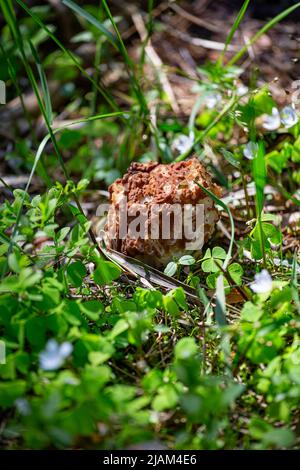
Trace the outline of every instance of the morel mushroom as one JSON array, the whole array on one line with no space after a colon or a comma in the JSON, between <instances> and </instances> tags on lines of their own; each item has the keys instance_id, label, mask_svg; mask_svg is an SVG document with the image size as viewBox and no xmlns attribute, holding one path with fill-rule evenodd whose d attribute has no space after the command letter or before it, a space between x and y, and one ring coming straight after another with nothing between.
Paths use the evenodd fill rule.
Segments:
<instances>
[{"instance_id":1,"label":"morel mushroom","mask_svg":"<svg viewBox=\"0 0 300 470\"><path fill-rule=\"evenodd\" d=\"M148 264L157 267L165 266L170 260L178 258L185 254L200 251L203 243L207 242L212 235L219 217L213 201L197 184L196 181L219 197L221 192L220 187L213 183L211 177L197 158L195 157L185 161L168 164L160 164L156 162L142 163L133 162L122 179L117 179L109 188L111 202L107 220L104 230L107 247L143 261Z\"/></svg>"}]
</instances>

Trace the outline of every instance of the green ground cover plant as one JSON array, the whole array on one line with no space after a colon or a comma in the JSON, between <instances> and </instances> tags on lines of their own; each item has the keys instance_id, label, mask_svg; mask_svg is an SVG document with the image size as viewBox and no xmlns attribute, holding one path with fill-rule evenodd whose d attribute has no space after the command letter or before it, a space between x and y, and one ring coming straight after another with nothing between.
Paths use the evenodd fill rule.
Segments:
<instances>
[{"instance_id":1,"label":"green ground cover plant","mask_svg":"<svg viewBox=\"0 0 300 470\"><path fill-rule=\"evenodd\" d=\"M0 54L0 75L8 84L8 98L19 96L25 133L16 119L11 127L18 137L12 146L6 146L4 161L19 174L27 175L24 187L13 187L1 173L0 238L0 339L5 348L5 360L0 366L0 448L60 449L69 448L119 449L156 440L169 449L266 449L299 448L300 355L299 340L300 312L299 285L299 219L288 218L300 211L300 126L297 96L284 105L278 104L268 83L261 84L258 71L242 84L244 57L260 38L299 8L299 2L265 23L234 55L229 48L243 22L249 1L243 3L216 60L197 65L191 80L195 106L186 120L172 110L172 95L168 95L167 66L153 67L148 55L153 32L162 28L155 16L155 2L148 1L148 12L143 16L144 34L139 40L137 61L132 58L120 31L121 18L106 0L89 5L63 0L62 5L78 25L69 46L64 45L49 3L31 6L29 2L0 0L3 15ZM189 253L169 263L159 279L147 288L140 273L132 277L133 264L111 258L95 239L94 212L108 185L123 174L133 160L169 162L185 160L193 152L202 160L224 191L221 199L203 188L216 204L221 214L221 223L199 259ZM120 69L125 86L116 91L102 80L102 73L112 56ZM42 131L38 130L24 97L24 86L35 98ZM79 54L76 45L95 45L92 72ZM57 112L56 93L63 101L63 113ZM147 80L146 66L154 69L152 81ZM84 97L75 87L84 80ZM165 290L162 279L171 287Z\"/></svg>"}]
</instances>

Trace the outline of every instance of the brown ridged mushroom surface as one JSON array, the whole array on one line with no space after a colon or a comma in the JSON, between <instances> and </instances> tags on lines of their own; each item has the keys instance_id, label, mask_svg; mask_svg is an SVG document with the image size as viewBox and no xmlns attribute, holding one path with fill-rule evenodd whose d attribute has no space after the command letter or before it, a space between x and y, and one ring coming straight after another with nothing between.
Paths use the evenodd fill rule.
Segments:
<instances>
[{"instance_id":1,"label":"brown ridged mushroom surface","mask_svg":"<svg viewBox=\"0 0 300 470\"><path fill-rule=\"evenodd\" d=\"M186 161L167 164L160 164L156 162L140 163L132 163L123 178L117 179L109 188L111 204L105 229L105 238L107 246L129 256L142 260L146 263L158 267L164 266L172 259L187 253L186 248L187 239L183 230L183 238L178 238L176 234L178 221L172 211L174 204L182 206L186 204L192 205L192 212L198 203L204 205L204 218L202 227L203 235L203 241L207 242L214 232L219 216L212 200L195 182L196 181L219 197L221 193L219 186L212 182L212 178L197 158L194 157ZM120 217L118 211L125 196L126 197L128 213L139 205L143 205L148 211L148 217L143 219L141 232L150 234L147 238L140 237L134 238L129 231L125 236L120 237ZM170 212L170 239L163 239L161 235L161 217L154 216L151 211L154 205L158 205L166 211L165 213ZM155 225L160 234L155 240L151 236L151 228ZM127 224L127 230L133 219L129 214ZM192 223L195 224L195 216L193 212Z\"/></svg>"}]
</instances>

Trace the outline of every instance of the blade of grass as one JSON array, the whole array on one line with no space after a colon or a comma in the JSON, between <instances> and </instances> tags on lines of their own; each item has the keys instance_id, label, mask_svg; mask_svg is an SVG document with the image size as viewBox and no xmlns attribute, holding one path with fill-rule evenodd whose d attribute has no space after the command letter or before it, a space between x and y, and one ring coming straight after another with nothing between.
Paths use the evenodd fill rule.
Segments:
<instances>
[{"instance_id":1,"label":"blade of grass","mask_svg":"<svg viewBox=\"0 0 300 470\"><path fill-rule=\"evenodd\" d=\"M264 204L264 190L266 182L266 177L267 175L264 154L265 156L264 145L261 140L258 144L258 149L254 158L253 161L252 171L256 189L255 202L256 200L256 216L259 229L259 233L261 250L263 257L264 268L266 266L265 241L265 237L262 226L262 222L261 218Z\"/></svg>"},{"instance_id":2,"label":"blade of grass","mask_svg":"<svg viewBox=\"0 0 300 470\"><path fill-rule=\"evenodd\" d=\"M13 37L17 37L17 33L14 20L13 21L13 17L14 11L12 5L11 0L6 1L4 0L0 0L0 3L3 14L6 21L9 27L12 32Z\"/></svg>"},{"instance_id":3,"label":"blade of grass","mask_svg":"<svg viewBox=\"0 0 300 470\"><path fill-rule=\"evenodd\" d=\"M88 12L71 0L62 0L62 3L80 16L96 27L107 39L118 51L119 47L118 43L112 33L96 18Z\"/></svg>"},{"instance_id":4,"label":"blade of grass","mask_svg":"<svg viewBox=\"0 0 300 470\"><path fill-rule=\"evenodd\" d=\"M2 182L3 187L4 187L8 190L13 194L13 189L10 185L5 182L1 176L0 179L1 184Z\"/></svg>"},{"instance_id":5,"label":"blade of grass","mask_svg":"<svg viewBox=\"0 0 300 470\"><path fill-rule=\"evenodd\" d=\"M32 54L36 64L40 79L43 95L45 108L45 112L47 116L48 121L52 126L53 118L51 100L48 86L47 81L44 70L41 63L40 58L36 50L31 41L29 41L30 46Z\"/></svg>"},{"instance_id":6,"label":"blade of grass","mask_svg":"<svg viewBox=\"0 0 300 470\"><path fill-rule=\"evenodd\" d=\"M148 20L146 26L147 33L144 40L142 42L141 48L140 59L139 64L140 72L143 73L143 67L145 63L146 52L146 48L150 40L153 30L153 15L152 17L153 5L154 1L152 0L148 0Z\"/></svg>"},{"instance_id":7,"label":"blade of grass","mask_svg":"<svg viewBox=\"0 0 300 470\"><path fill-rule=\"evenodd\" d=\"M264 154L265 156L264 146L262 140L258 144L258 149L253 160L253 164L252 168L254 183L255 181L256 193L257 216L262 212L264 203L264 190L266 182L266 168Z\"/></svg>"},{"instance_id":8,"label":"blade of grass","mask_svg":"<svg viewBox=\"0 0 300 470\"><path fill-rule=\"evenodd\" d=\"M66 180L71 180L66 167L52 128L47 115L44 104L41 98L36 80L26 56L22 38L11 1L8 1L9 8L4 10L5 15L11 27L11 32L16 44L20 51L24 67L38 102L39 108L42 114L49 134L53 145L54 150L59 162ZM93 244L99 249L95 236L91 228L88 232ZM77 195L74 193L74 200L80 212L84 215L84 213ZM13 231L17 230L17 223Z\"/></svg>"},{"instance_id":9,"label":"blade of grass","mask_svg":"<svg viewBox=\"0 0 300 470\"><path fill-rule=\"evenodd\" d=\"M115 111L121 111L119 107L110 93L106 90L100 79L98 84L93 79L85 70L81 65L80 62L77 58L72 52L67 49L63 45L42 21L22 0L15 0L26 12L48 35L58 46L71 60L84 76L87 79L91 82L93 86L97 88L97 89L101 95L111 107ZM5 0L0 1L1 6L6 4Z\"/></svg>"},{"instance_id":10,"label":"blade of grass","mask_svg":"<svg viewBox=\"0 0 300 470\"><path fill-rule=\"evenodd\" d=\"M42 113L48 129L50 125L48 121L46 112L45 107L40 95L39 87L36 81L34 74L28 61L26 56L25 49L21 33L20 32L11 0L6 1L0 0L0 4L6 21L8 25L16 45L20 53L23 64L34 93L35 93L39 108ZM63 165L62 157L59 154L58 148L54 146L54 147L58 156L61 160ZM46 169L43 163L43 170L45 175L47 175ZM49 178L47 178L47 184L49 184Z\"/></svg>"},{"instance_id":11,"label":"blade of grass","mask_svg":"<svg viewBox=\"0 0 300 470\"><path fill-rule=\"evenodd\" d=\"M95 75L95 81L98 82L100 78L100 66L102 50L102 38L100 37L96 42L96 48L94 61ZM91 105L91 109L93 114L95 114L97 110L97 102L98 92L97 88L93 85L93 97Z\"/></svg>"},{"instance_id":12,"label":"blade of grass","mask_svg":"<svg viewBox=\"0 0 300 470\"><path fill-rule=\"evenodd\" d=\"M79 15L88 21L92 24L104 34L110 42L122 55L132 86L134 92L140 104L143 114L148 114L147 104L145 100L144 95L141 89L133 71L134 69L134 65L128 54L120 33L115 21L105 0L102 1L103 6L106 13L113 27L116 34L116 38L107 30L99 20L76 4L71 0L63 0L63 4L71 9Z\"/></svg>"},{"instance_id":13,"label":"blade of grass","mask_svg":"<svg viewBox=\"0 0 300 470\"><path fill-rule=\"evenodd\" d=\"M245 0L238 14L230 31L226 39L224 48L218 60L218 64L221 66L223 65L224 57L227 51L228 47L231 42L233 37L241 22L248 7L250 0Z\"/></svg>"},{"instance_id":14,"label":"blade of grass","mask_svg":"<svg viewBox=\"0 0 300 470\"><path fill-rule=\"evenodd\" d=\"M19 97L23 112L26 119L30 128L32 129L32 125L31 118L26 108L22 92L19 85L16 72L12 64L11 60L2 44L0 42L0 50L7 63L7 67L9 75L14 86L17 92L18 97ZM33 139L36 143L36 137L34 132L33 135Z\"/></svg>"},{"instance_id":15,"label":"blade of grass","mask_svg":"<svg viewBox=\"0 0 300 470\"><path fill-rule=\"evenodd\" d=\"M112 25L114 29L119 42L119 48L124 60L127 71L130 78L133 90L140 104L141 109L144 115L148 115L148 108L143 92L135 76L134 71L134 65L128 54L127 50L124 43L118 28L113 17L106 1L107 0L102 0L102 4L107 15L110 20Z\"/></svg>"},{"instance_id":16,"label":"blade of grass","mask_svg":"<svg viewBox=\"0 0 300 470\"><path fill-rule=\"evenodd\" d=\"M231 235L229 247L227 254L222 266L222 267L225 271L232 257L233 246L234 242L235 232L235 227L233 218L230 210L228 206L220 199L213 193L196 181L194 181L207 195L211 197L211 198L215 203L223 208L228 214L230 220L231 228Z\"/></svg>"},{"instance_id":17,"label":"blade of grass","mask_svg":"<svg viewBox=\"0 0 300 470\"><path fill-rule=\"evenodd\" d=\"M248 48L254 44L259 38L287 16L300 7L300 2L298 2L298 3L286 9L271 20L264 25L247 43L244 47L242 47L240 51L236 54L234 56L228 63L227 65L230 66L234 65L248 50Z\"/></svg>"},{"instance_id":18,"label":"blade of grass","mask_svg":"<svg viewBox=\"0 0 300 470\"><path fill-rule=\"evenodd\" d=\"M32 140L35 145L37 145L37 139L35 130L33 127L31 118L28 112L24 102L23 95L18 82L15 70L12 64L10 59L7 54L4 47L0 43L0 50L4 57L7 62L8 70L10 77L16 89L23 111L25 117L31 130ZM41 173L40 175L45 182L47 186L51 186L51 180L48 175L44 161L41 158Z\"/></svg>"}]
</instances>

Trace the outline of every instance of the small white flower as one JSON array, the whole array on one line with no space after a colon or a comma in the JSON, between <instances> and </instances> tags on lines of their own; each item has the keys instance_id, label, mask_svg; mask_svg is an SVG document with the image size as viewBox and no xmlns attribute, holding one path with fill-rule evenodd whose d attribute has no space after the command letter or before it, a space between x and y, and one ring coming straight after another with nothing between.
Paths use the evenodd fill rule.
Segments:
<instances>
[{"instance_id":1,"label":"small white flower","mask_svg":"<svg viewBox=\"0 0 300 470\"><path fill-rule=\"evenodd\" d=\"M274 258L273 261L275 266L277 267L282 266L287 268L292 269L293 265L293 263L288 261L289 260L282 260L279 258ZM300 267L296 267L296 272L299 273L300 273Z\"/></svg>"},{"instance_id":2,"label":"small white flower","mask_svg":"<svg viewBox=\"0 0 300 470\"><path fill-rule=\"evenodd\" d=\"M273 131L279 128L281 123L280 118L280 114L277 108L275 107L272 108L272 113L269 115L265 115L263 125L264 128L270 131Z\"/></svg>"},{"instance_id":3,"label":"small white flower","mask_svg":"<svg viewBox=\"0 0 300 470\"><path fill-rule=\"evenodd\" d=\"M263 269L260 273L256 274L254 278L255 280L250 286L253 292L258 293L256 294L261 294L269 292L272 288L272 279L270 275L266 269Z\"/></svg>"},{"instance_id":4,"label":"small white flower","mask_svg":"<svg viewBox=\"0 0 300 470\"><path fill-rule=\"evenodd\" d=\"M68 342L65 342L60 345L60 354L64 359L68 357L71 353L73 349L73 348L72 344Z\"/></svg>"},{"instance_id":5,"label":"small white flower","mask_svg":"<svg viewBox=\"0 0 300 470\"><path fill-rule=\"evenodd\" d=\"M290 268L292 267L290 263L289 264L288 260L282 260L279 258L275 258L274 257L273 262L276 267L282 266L285 267Z\"/></svg>"},{"instance_id":6,"label":"small white flower","mask_svg":"<svg viewBox=\"0 0 300 470\"><path fill-rule=\"evenodd\" d=\"M208 95L205 100L206 107L209 109L213 109L218 103L219 102L221 101L222 97L220 93L212 93Z\"/></svg>"},{"instance_id":7,"label":"small white flower","mask_svg":"<svg viewBox=\"0 0 300 470\"><path fill-rule=\"evenodd\" d=\"M254 159L255 156L258 149L258 144L254 142L250 141L245 146L243 153L246 158L251 160Z\"/></svg>"},{"instance_id":8,"label":"small white flower","mask_svg":"<svg viewBox=\"0 0 300 470\"><path fill-rule=\"evenodd\" d=\"M281 121L283 125L287 128L293 127L298 121L298 119L299 119L295 109L293 106L285 106L281 111Z\"/></svg>"},{"instance_id":9,"label":"small white flower","mask_svg":"<svg viewBox=\"0 0 300 470\"><path fill-rule=\"evenodd\" d=\"M172 148L173 148L179 152L180 154L184 153L190 149L193 144L193 140L191 136L186 136L188 135L181 134L174 140L172 144Z\"/></svg>"},{"instance_id":10,"label":"small white flower","mask_svg":"<svg viewBox=\"0 0 300 470\"><path fill-rule=\"evenodd\" d=\"M52 339L47 342L45 350L40 353L40 365L41 369L46 370L56 370L60 368L63 364L66 358L72 353L73 347L71 343L65 342L59 345L56 340Z\"/></svg>"},{"instance_id":11,"label":"small white flower","mask_svg":"<svg viewBox=\"0 0 300 470\"><path fill-rule=\"evenodd\" d=\"M242 84L243 85L238 86L236 92L237 90L237 95L240 96L241 96L245 95L248 91L249 90L248 87Z\"/></svg>"},{"instance_id":12,"label":"small white flower","mask_svg":"<svg viewBox=\"0 0 300 470\"><path fill-rule=\"evenodd\" d=\"M27 416L30 414L31 410L28 400L24 398L19 398L15 400L15 405L19 413L25 416Z\"/></svg>"}]
</instances>

